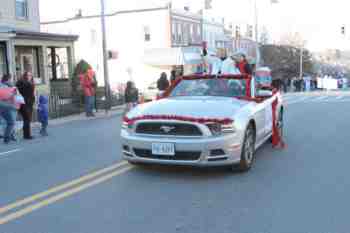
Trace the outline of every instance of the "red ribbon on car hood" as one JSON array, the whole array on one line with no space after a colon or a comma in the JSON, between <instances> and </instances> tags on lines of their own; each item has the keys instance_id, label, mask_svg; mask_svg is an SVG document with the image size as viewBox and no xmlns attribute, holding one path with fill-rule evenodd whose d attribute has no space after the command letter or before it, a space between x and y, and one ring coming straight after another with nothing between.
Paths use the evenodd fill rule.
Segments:
<instances>
[{"instance_id":1,"label":"red ribbon on car hood","mask_svg":"<svg viewBox=\"0 0 350 233\"><path fill-rule=\"evenodd\" d=\"M228 118L199 118L182 116L170 115L144 115L138 117L130 118L124 117L124 121L128 123L128 124L132 124L136 122L136 121L145 120L173 120L189 122L204 124L209 123L217 123L225 125L230 124L234 122L232 119Z\"/></svg>"}]
</instances>

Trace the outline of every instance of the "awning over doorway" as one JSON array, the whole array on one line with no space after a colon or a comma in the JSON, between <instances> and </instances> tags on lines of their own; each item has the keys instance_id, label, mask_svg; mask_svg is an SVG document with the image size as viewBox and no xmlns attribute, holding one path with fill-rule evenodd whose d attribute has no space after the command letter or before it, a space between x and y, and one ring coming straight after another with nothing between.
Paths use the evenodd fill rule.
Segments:
<instances>
[{"instance_id":1,"label":"awning over doorway","mask_svg":"<svg viewBox=\"0 0 350 233\"><path fill-rule=\"evenodd\" d=\"M73 42L77 40L79 36L73 35L66 35L50 33L38 32L34 31L22 30L15 29L7 27L0 27L0 37L10 37L16 39L40 40L50 41L67 42Z\"/></svg>"}]
</instances>

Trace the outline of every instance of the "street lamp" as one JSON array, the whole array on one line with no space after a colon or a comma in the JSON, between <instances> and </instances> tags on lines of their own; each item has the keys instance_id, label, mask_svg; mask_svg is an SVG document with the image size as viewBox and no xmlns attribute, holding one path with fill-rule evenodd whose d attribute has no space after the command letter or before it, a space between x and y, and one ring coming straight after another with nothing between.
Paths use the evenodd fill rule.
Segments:
<instances>
[{"instance_id":1,"label":"street lamp","mask_svg":"<svg viewBox=\"0 0 350 233\"><path fill-rule=\"evenodd\" d=\"M105 94L106 102L105 106L106 114L111 107L111 100L110 85L109 81L108 62L108 54L107 49L106 34L105 15L105 4L104 0L101 0L101 19L102 37L103 57L104 76L105 90Z\"/></svg>"}]
</instances>

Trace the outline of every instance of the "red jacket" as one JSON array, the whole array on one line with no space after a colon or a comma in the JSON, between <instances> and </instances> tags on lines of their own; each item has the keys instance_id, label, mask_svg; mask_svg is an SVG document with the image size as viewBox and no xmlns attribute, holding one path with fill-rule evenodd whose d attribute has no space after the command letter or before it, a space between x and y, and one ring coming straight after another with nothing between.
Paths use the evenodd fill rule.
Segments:
<instances>
[{"instance_id":1,"label":"red jacket","mask_svg":"<svg viewBox=\"0 0 350 233\"><path fill-rule=\"evenodd\" d=\"M87 96L95 96L96 91L95 90L95 82L93 76L89 71L88 74L82 74L79 76L80 82L80 84L83 90L84 95Z\"/></svg>"},{"instance_id":2,"label":"red jacket","mask_svg":"<svg viewBox=\"0 0 350 233\"><path fill-rule=\"evenodd\" d=\"M252 70L251 70L250 66L246 60L242 60L244 61L240 61L238 64L238 68L242 74L250 74L250 75L252 74Z\"/></svg>"}]
</instances>

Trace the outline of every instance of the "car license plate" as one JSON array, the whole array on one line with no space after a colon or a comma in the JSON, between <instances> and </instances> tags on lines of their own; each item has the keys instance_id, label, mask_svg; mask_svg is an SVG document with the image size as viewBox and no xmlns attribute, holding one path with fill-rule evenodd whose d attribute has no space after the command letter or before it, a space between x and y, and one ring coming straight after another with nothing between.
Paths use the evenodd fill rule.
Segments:
<instances>
[{"instance_id":1,"label":"car license plate","mask_svg":"<svg viewBox=\"0 0 350 233\"><path fill-rule=\"evenodd\" d=\"M175 156L175 145L172 143L153 143L152 146L152 154L156 155L171 156Z\"/></svg>"}]
</instances>

